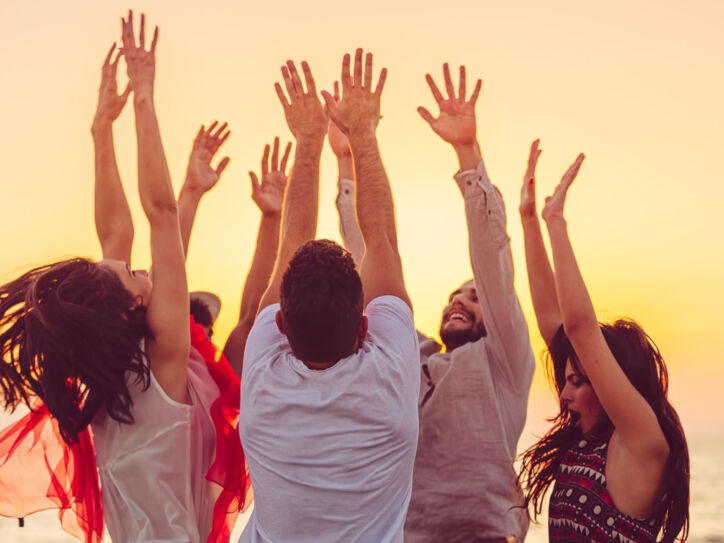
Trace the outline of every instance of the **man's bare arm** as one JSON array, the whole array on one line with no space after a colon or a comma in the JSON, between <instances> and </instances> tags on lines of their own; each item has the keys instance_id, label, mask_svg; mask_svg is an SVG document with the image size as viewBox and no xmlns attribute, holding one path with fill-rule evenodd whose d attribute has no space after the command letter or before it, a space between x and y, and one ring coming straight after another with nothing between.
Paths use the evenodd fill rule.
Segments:
<instances>
[{"instance_id":1,"label":"man's bare arm","mask_svg":"<svg viewBox=\"0 0 724 543\"><path fill-rule=\"evenodd\" d=\"M245 281L242 294L239 321L229 336L224 347L224 352L233 370L241 377L244 353L247 340L257 314L261 298L269 284L270 277L274 268L279 242L281 215L285 189L287 181L285 170L291 147L291 142L287 145L280 163L279 160L279 138L275 138L271 158L271 165L269 161L270 146L266 144L262 160L261 182L254 172L250 172L253 200L262 213L258 231L255 250L250 268Z\"/></svg>"},{"instance_id":2,"label":"man's bare arm","mask_svg":"<svg viewBox=\"0 0 724 543\"><path fill-rule=\"evenodd\" d=\"M259 310L279 301L279 290L283 274L294 253L301 245L315 238L317 225L319 198L319 168L321 153L328 122L321 103L317 96L316 87L309 67L306 62L301 62L306 84L306 91L292 60L281 68L287 96L279 83L275 83L275 89L282 105L287 123L296 141L294 160L288 183L283 207L281 240L275 267L270 284L265 293L259 306Z\"/></svg>"},{"instance_id":3,"label":"man's bare arm","mask_svg":"<svg viewBox=\"0 0 724 543\"><path fill-rule=\"evenodd\" d=\"M355 54L354 73L350 73L350 54L345 55L342 64L342 97L339 103L327 92L323 92L330 117L348 138L355 170L356 184L355 198L358 222L366 246L360 272L366 302L383 295L397 296L411 307L411 302L405 287L397 240L394 206L388 178L381 159L376 134L376 130L380 117L380 99L387 73L386 68L382 69L377 85L373 88L372 53L367 53L363 67L362 50L358 49Z\"/></svg>"}]
</instances>

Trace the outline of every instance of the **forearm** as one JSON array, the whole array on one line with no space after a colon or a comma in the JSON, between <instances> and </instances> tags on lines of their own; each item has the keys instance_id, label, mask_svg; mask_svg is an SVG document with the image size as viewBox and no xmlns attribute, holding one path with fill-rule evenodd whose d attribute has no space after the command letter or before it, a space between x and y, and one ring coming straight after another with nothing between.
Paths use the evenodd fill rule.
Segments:
<instances>
[{"instance_id":1,"label":"forearm","mask_svg":"<svg viewBox=\"0 0 724 543\"><path fill-rule=\"evenodd\" d=\"M202 195L194 191L190 190L184 185L179 193L177 205L178 205L179 222L182 242L185 258L187 258L191 234L196 214Z\"/></svg>"},{"instance_id":2,"label":"forearm","mask_svg":"<svg viewBox=\"0 0 724 543\"><path fill-rule=\"evenodd\" d=\"M352 177L343 177L340 169L340 177L338 181L338 192L335 203L338 212L340 233L344 247L351 253L358 267L360 266L364 253L364 243L356 216L354 196L355 185Z\"/></svg>"},{"instance_id":3,"label":"forearm","mask_svg":"<svg viewBox=\"0 0 724 543\"><path fill-rule=\"evenodd\" d=\"M388 179L381 158L376 137L373 133L356 137L350 137L350 146L352 150L356 182L355 203L358 223L367 249L373 244L383 243L389 244L393 250L397 251L397 240L393 201Z\"/></svg>"},{"instance_id":4,"label":"forearm","mask_svg":"<svg viewBox=\"0 0 724 543\"><path fill-rule=\"evenodd\" d=\"M314 239L316 233L318 214L319 182L319 168L323 138L304 138L297 141L293 166L290 175L284 201L283 212L282 239L279 253L292 253L305 242Z\"/></svg>"},{"instance_id":5,"label":"forearm","mask_svg":"<svg viewBox=\"0 0 724 543\"><path fill-rule=\"evenodd\" d=\"M164 152L152 97L150 93L135 94L134 101L136 123L138 158L138 179L140 196L143 209L152 226L155 220L162 219L170 213L175 216L177 212L177 203L172 189L170 177Z\"/></svg>"},{"instance_id":6,"label":"forearm","mask_svg":"<svg viewBox=\"0 0 724 543\"><path fill-rule=\"evenodd\" d=\"M111 258L130 262L134 231L131 214L122 185L117 165L113 141L112 123L95 120L91 129L94 145L95 178L94 193L94 214L96 231L102 250L104 258Z\"/></svg>"},{"instance_id":7,"label":"forearm","mask_svg":"<svg viewBox=\"0 0 724 543\"><path fill-rule=\"evenodd\" d=\"M337 157L338 170L338 177L346 179L354 179L354 165L353 160L351 154L346 155L342 155Z\"/></svg>"},{"instance_id":8,"label":"forearm","mask_svg":"<svg viewBox=\"0 0 724 543\"><path fill-rule=\"evenodd\" d=\"M562 321L568 337L573 341L578 334L586 334L598 329L598 325L594 308L576 260L567 230L567 223L563 217L555 217L546 222L549 235L555 271L554 279L556 287L557 298Z\"/></svg>"},{"instance_id":9,"label":"forearm","mask_svg":"<svg viewBox=\"0 0 724 543\"><path fill-rule=\"evenodd\" d=\"M550 344L562 322L557 298L555 280L545 247L539 221L535 213L521 216L523 230L526 265L530 292L537 323L540 333L546 344Z\"/></svg>"},{"instance_id":10,"label":"forearm","mask_svg":"<svg viewBox=\"0 0 724 543\"><path fill-rule=\"evenodd\" d=\"M281 215L275 212L274 214L262 214L257 235L255 250L249 270L244 285L242 294L239 321L253 323L259 308L259 303L264 292L268 286L270 278L274 268L279 244Z\"/></svg>"}]
</instances>

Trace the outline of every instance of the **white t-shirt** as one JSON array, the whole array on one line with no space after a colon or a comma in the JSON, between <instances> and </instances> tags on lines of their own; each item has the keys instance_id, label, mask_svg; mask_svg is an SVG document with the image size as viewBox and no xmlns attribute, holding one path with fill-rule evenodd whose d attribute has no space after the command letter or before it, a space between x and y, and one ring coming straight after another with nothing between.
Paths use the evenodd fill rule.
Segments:
<instances>
[{"instance_id":1,"label":"white t-shirt","mask_svg":"<svg viewBox=\"0 0 724 543\"><path fill-rule=\"evenodd\" d=\"M399 298L383 295L367 305L368 334L358 351L325 370L311 370L293 355L286 336L279 332L275 320L279 304L268 306L260 312L250 333L246 348L242 381L239 429L254 490L255 506L249 522L240 539L240 543L277 543L402 542L403 526L411 494L412 472L418 436L419 349L410 308Z\"/></svg>"}]
</instances>

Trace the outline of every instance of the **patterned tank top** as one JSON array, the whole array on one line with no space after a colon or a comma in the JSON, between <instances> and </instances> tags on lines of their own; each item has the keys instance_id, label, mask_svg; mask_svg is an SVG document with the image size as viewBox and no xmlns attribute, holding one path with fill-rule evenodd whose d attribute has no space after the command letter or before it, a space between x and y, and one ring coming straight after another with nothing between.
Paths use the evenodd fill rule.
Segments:
<instances>
[{"instance_id":1,"label":"patterned tank top","mask_svg":"<svg viewBox=\"0 0 724 543\"><path fill-rule=\"evenodd\" d=\"M575 542L582 541L591 542L644 543L655 542L660 527L655 520L647 520L636 519L621 512L616 508L606 486L605 467L608 442L592 436L587 435L565 453L561 462L549 506L549 542Z\"/></svg>"}]
</instances>

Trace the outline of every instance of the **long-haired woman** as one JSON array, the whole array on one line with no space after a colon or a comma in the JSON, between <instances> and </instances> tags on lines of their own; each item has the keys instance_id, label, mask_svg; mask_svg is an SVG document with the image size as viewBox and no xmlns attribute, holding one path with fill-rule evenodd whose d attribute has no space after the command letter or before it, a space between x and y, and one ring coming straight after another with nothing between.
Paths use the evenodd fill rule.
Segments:
<instances>
[{"instance_id":1,"label":"long-haired woman","mask_svg":"<svg viewBox=\"0 0 724 543\"><path fill-rule=\"evenodd\" d=\"M547 198L542 214L548 229L555 273L549 263L536 214L534 170L540 153L537 139L532 146L522 189L520 212L523 225L529 284L539 330L548 347L548 378L559 396L560 412L553 420L553 426L541 440L524 453L520 479L525 491L526 504L536 516L540 513L547 490L553 484L549 507L549 535L552 542L575 541L673 542L678 536L686 540L689 524L689 460L686 440L679 418L667 398L668 380L666 366L656 345L636 322L624 318L608 325L599 323L572 249L563 212L566 195L584 159L582 153L564 175L552 196Z\"/></svg>"},{"instance_id":2,"label":"long-haired woman","mask_svg":"<svg viewBox=\"0 0 724 543\"><path fill-rule=\"evenodd\" d=\"M3 477L2 515L7 509L29 512L51 507L60 508L64 528L93 542L102 538L104 516L113 541L226 541L247 489L238 436L225 425L230 415L217 400L226 392L225 371L210 364L191 345L188 292L177 205L171 184L154 107L155 50L158 28L147 51L143 16L137 45L131 11L122 24L123 51L133 92L138 148L138 184L142 206L150 226L153 281L147 272L131 270L124 260L107 259L97 262L76 258L36 268L0 287L0 386L6 408L25 403L32 411L25 420L0 434L0 467ZM15 474L8 466L36 467L39 454L46 472ZM203 330L196 340L202 351L205 347ZM117 117L130 88L118 100ZM53 433L63 438L59 446L53 446ZM103 513L98 492L98 478L101 482ZM74 515L62 515L69 508Z\"/></svg>"}]
</instances>

